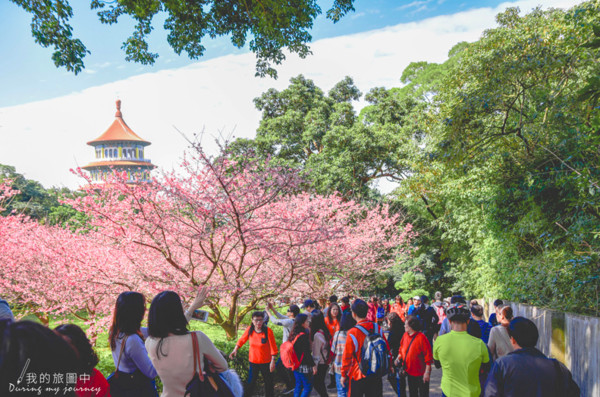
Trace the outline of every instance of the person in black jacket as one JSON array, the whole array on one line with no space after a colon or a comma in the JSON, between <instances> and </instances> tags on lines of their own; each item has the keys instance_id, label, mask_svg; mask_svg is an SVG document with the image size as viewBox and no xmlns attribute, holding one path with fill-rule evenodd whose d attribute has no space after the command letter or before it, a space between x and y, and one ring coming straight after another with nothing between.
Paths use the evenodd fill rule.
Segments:
<instances>
[{"instance_id":1,"label":"person in black jacket","mask_svg":"<svg viewBox=\"0 0 600 397\"><path fill-rule=\"evenodd\" d=\"M296 355L300 361L300 367L294 371L295 383L294 396L308 397L313 389L313 378L317 371L317 367L313 359L310 343L310 332L308 328L310 325L310 319L307 314L302 313L295 316L294 324L289 336L288 340L294 342L294 350Z\"/></svg>"},{"instance_id":2,"label":"person in black jacket","mask_svg":"<svg viewBox=\"0 0 600 397\"><path fill-rule=\"evenodd\" d=\"M532 321L523 317L515 317L509 324L508 331L514 351L496 360L488 376L484 391L484 397L521 397L580 396L580 390L577 384L573 381L571 373L564 365L556 360L547 358L542 352L535 348L539 337L538 329Z\"/></svg>"},{"instance_id":3,"label":"person in black jacket","mask_svg":"<svg viewBox=\"0 0 600 397\"><path fill-rule=\"evenodd\" d=\"M434 308L428 305L428 297L424 295L421 298L421 304L417 310L412 314L417 316L421 322L423 328L423 332L429 341L432 346L433 344L433 336L437 331L437 327L439 320L439 318Z\"/></svg>"},{"instance_id":4,"label":"person in black jacket","mask_svg":"<svg viewBox=\"0 0 600 397\"><path fill-rule=\"evenodd\" d=\"M388 337L388 342L392 356L392 362L395 362L398 355L401 340L405 332L404 322L403 322L398 314L392 311L387 317L390 331ZM398 396L399 397L406 395L406 381L405 377L397 377L397 367L394 372L388 375L388 381Z\"/></svg>"}]
</instances>

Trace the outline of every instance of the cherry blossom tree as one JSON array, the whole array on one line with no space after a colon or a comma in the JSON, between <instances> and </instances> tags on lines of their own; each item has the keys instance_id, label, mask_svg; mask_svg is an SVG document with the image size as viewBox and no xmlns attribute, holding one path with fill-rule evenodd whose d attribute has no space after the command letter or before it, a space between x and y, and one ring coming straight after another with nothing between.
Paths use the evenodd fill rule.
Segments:
<instances>
[{"instance_id":1,"label":"cherry blossom tree","mask_svg":"<svg viewBox=\"0 0 600 397\"><path fill-rule=\"evenodd\" d=\"M265 162L249 160L242 163L234 161L223 154L217 157L207 156L197 144L185 158L179 170L168 173L150 183L131 184L117 174L101 185L87 185L85 195L69 203L88 215L98 243L124 252L128 259L122 266L123 274L139 289L148 293L165 289L177 290L183 297L192 297L197 285L209 285L212 290L208 304L212 311L211 316L225 331L229 337L234 337L241 320L262 301L292 290L302 293L314 292L323 293L335 285L366 285L368 276L389 266L400 255L405 253L411 237L410 225L400 226L398 216L389 216L385 207L371 209L357 203L347 202L336 196L327 197L301 193L302 180L297 172Z\"/></svg>"}]
</instances>

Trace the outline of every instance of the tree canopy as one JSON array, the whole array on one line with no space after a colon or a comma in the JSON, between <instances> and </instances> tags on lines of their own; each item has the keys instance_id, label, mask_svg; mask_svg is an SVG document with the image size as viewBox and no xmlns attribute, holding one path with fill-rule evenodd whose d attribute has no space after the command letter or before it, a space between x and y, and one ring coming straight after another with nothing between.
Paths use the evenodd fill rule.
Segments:
<instances>
[{"instance_id":1,"label":"tree canopy","mask_svg":"<svg viewBox=\"0 0 600 397\"><path fill-rule=\"evenodd\" d=\"M347 198L377 197L370 182L384 177L400 183L391 197L393 208L402 209L418 233L415 256L397 265L391 273L398 286L463 293L474 296L492 296L583 313L600 313L600 168L600 86L598 78L600 59L600 5L590 0L568 10L536 9L523 16L518 8L510 8L497 16L498 27L487 30L477 42L456 44L443 64L413 62L400 74L401 87L371 89L365 97L369 104L357 115L350 101L338 101L301 76L292 80L290 86L281 92L270 90L255 100L263 115L255 141L245 141L243 147L302 168L311 176L314 188L321 192L340 191ZM359 92L346 78L346 91Z\"/></svg>"},{"instance_id":2,"label":"tree canopy","mask_svg":"<svg viewBox=\"0 0 600 397\"><path fill-rule=\"evenodd\" d=\"M152 0L141 2L134 0L90 0L90 6L97 11L100 22L106 24L116 24L121 16L128 15L136 21L135 30L123 43L122 48L126 55L126 60L152 65L159 55L150 50L147 39L153 29L153 18L160 13L166 13L164 28L168 33L167 42L177 54L185 53L192 59L197 59L205 53L203 41L207 37L230 36L232 45L241 49L248 41L249 49L257 55L256 74L260 76L277 76L274 66L280 64L285 58L283 48L304 58L311 53L308 44L312 38L309 32L315 18L323 12L315 0L302 0L291 3L285 3L275 0L265 0L258 2L239 0L225 2L217 1ZM41 0L10 0L32 15L31 31L36 42L42 46L54 48L52 59L57 67L63 67L76 74L84 70L84 58L90 51L81 40L74 36L70 20L73 16L73 10L68 0L45 1ZM326 12L326 16L335 23L349 12L354 11L353 0L333 0L331 7Z\"/></svg>"}]
</instances>

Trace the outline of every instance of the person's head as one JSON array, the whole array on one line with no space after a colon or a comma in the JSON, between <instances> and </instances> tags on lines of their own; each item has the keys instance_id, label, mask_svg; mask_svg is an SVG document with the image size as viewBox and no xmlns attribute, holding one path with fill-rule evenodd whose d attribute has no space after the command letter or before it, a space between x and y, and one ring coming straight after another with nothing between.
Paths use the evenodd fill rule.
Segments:
<instances>
[{"instance_id":1,"label":"person's head","mask_svg":"<svg viewBox=\"0 0 600 397\"><path fill-rule=\"evenodd\" d=\"M31 321L21 321L15 322L7 319L0 321L0 385L7 388L10 383L18 386L18 380L25 368L28 374L57 373L65 374L72 373L81 373L79 360L76 353L69 343L57 333L42 325ZM61 389L70 386L66 382L52 385ZM68 396L75 396L74 391L66 394ZM27 379L19 386L27 386ZM6 393L5 388L1 394Z\"/></svg>"},{"instance_id":2,"label":"person's head","mask_svg":"<svg viewBox=\"0 0 600 397\"><path fill-rule=\"evenodd\" d=\"M300 312L300 310L298 306L294 304L293 304L291 305L290 305L288 310L287 313L288 317L291 318L295 318Z\"/></svg>"},{"instance_id":3,"label":"person's head","mask_svg":"<svg viewBox=\"0 0 600 397\"><path fill-rule=\"evenodd\" d=\"M152 301L150 306L148 318L148 332L150 336L158 338L165 338L170 334L179 335L183 335L187 333L187 321L185 317L181 300L179 295L173 291L163 291L156 295Z\"/></svg>"},{"instance_id":4,"label":"person's head","mask_svg":"<svg viewBox=\"0 0 600 397\"><path fill-rule=\"evenodd\" d=\"M450 305L446 311L446 315L449 321L449 322L459 324L466 324L469 320L470 316L470 312L465 303L456 303Z\"/></svg>"},{"instance_id":5,"label":"person's head","mask_svg":"<svg viewBox=\"0 0 600 397\"><path fill-rule=\"evenodd\" d=\"M356 320L353 318L352 313L345 312L342 316L340 322L340 330L343 331L347 331L354 327L356 324Z\"/></svg>"},{"instance_id":6,"label":"person's head","mask_svg":"<svg viewBox=\"0 0 600 397\"><path fill-rule=\"evenodd\" d=\"M420 296L417 296L413 297L413 305L416 306L420 306L421 302L421 298Z\"/></svg>"},{"instance_id":7,"label":"person's head","mask_svg":"<svg viewBox=\"0 0 600 397\"><path fill-rule=\"evenodd\" d=\"M511 320L507 329L509 335L512 343L520 348L530 348L535 347L539 338L539 333L536 325L529 319L522 317L516 317Z\"/></svg>"},{"instance_id":8,"label":"person's head","mask_svg":"<svg viewBox=\"0 0 600 397\"><path fill-rule=\"evenodd\" d=\"M131 335L139 332L146 309L145 297L140 293L132 291L127 291L120 294L117 299L113 312L112 323L110 329L109 338L111 349L115 349L117 339L120 333L127 335Z\"/></svg>"},{"instance_id":9,"label":"person's head","mask_svg":"<svg viewBox=\"0 0 600 397\"><path fill-rule=\"evenodd\" d=\"M316 306L316 302L311 299L306 299L303 304L303 309L309 312L315 310Z\"/></svg>"},{"instance_id":10,"label":"person's head","mask_svg":"<svg viewBox=\"0 0 600 397\"><path fill-rule=\"evenodd\" d=\"M428 304L429 300L428 296L426 295L422 295L421 298L421 302L426 305Z\"/></svg>"},{"instance_id":11,"label":"person's head","mask_svg":"<svg viewBox=\"0 0 600 397\"><path fill-rule=\"evenodd\" d=\"M403 300L403 298L402 297L398 295L395 299L395 302L401 305L404 303Z\"/></svg>"},{"instance_id":12,"label":"person's head","mask_svg":"<svg viewBox=\"0 0 600 397\"><path fill-rule=\"evenodd\" d=\"M376 296L372 296L371 298L371 302L375 304L379 303L378 302L378 298Z\"/></svg>"},{"instance_id":13,"label":"person's head","mask_svg":"<svg viewBox=\"0 0 600 397\"><path fill-rule=\"evenodd\" d=\"M310 327L310 332L311 340L314 340L314 336L317 332L322 331L325 336L325 340L328 341L331 339L331 336L327 326L326 325L323 313L320 311L312 314L311 318Z\"/></svg>"},{"instance_id":14,"label":"person's head","mask_svg":"<svg viewBox=\"0 0 600 397\"><path fill-rule=\"evenodd\" d=\"M436 301L441 301L442 299L442 295L441 291L436 291L434 295L435 302Z\"/></svg>"},{"instance_id":15,"label":"person's head","mask_svg":"<svg viewBox=\"0 0 600 397\"><path fill-rule=\"evenodd\" d=\"M332 303L336 303L338 301L338 297L335 295L333 295L329 297L329 302Z\"/></svg>"},{"instance_id":16,"label":"person's head","mask_svg":"<svg viewBox=\"0 0 600 397\"><path fill-rule=\"evenodd\" d=\"M513 318L513 312L512 307L508 305L504 305L499 309L498 318L498 322L502 324L503 326L508 327L508 326L510 322Z\"/></svg>"},{"instance_id":17,"label":"person's head","mask_svg":"<svg viewBox=\"0 0 600 397\"><path fill-rule=\"evenodd\" d=\"M504 305L504 304L503 300L500 299L496 299L493 303L493 304L496 309L503 305Z\"/></svg>"},{"instance_id":18,"label":"person's head","mask_svg":"<svg viewBox=\"0 0 600 397\"><path fill-rule=\"evenodd\" d=\"M303 332L306 332L310 325L310 320L311 322L310 316L304 313L300 313L295 317L293 325L288 337L288 340L292 341L296 336Z\"/></svg>"},{"instance_id":19,"label":"person's head","mask_svg":"<svg viewBox=\"0 0 600 397\"><path fill-rule=\"evenodd\" d=\"M414 305L414 303L413 298L410 298L408 299L406 304L409 306Z\"/></svg>"},{"instance_id":20,"label":"person's head","mask_svg":"<svg viewBox=\"0 0 600 397\"><path fill-rule=\"evenodd\" d=\"M251 322L249 334L252 335L253 332L258 332L258 333L266 331L265 316L265 315L264 311L254 311L251 316Z\"/></svg>"},{"instance_id":21,"label":"person's head","mask_svg":"<svg viewBox=\"0 0 600 397\"><path fill-rule=\"evenodd\" d=\"M349 304L350 300L348 296L346 296L341 298L341 302L342 302L344 306L349 306Z\"/></svg>"},{"instance_id":22,"label":"person's head","mask_svg":"<svg viewBox=\"0 0 600 397\"><path fill-rule=\"evenodd\" d=\"M88 374L92 373L92 370L95 368L99 361L98 357L84 331L79 326L72 324L64 324L55 328L55 332L61 334L67 342L71 344L77 355L79 360L81 372Z\"/></svg>"},{"instance_id":23,"label":"person's head","mask_svg":"<svg viewBox=\"0 0 600 397\"><path fill-rule=\"evenodd\" d=\"M330 304L329 308L327 311L327 317L330 322L334 321L334 319L338 321L339 322L341 318L341 311L340 306L336 303L335 302Z\"/></svg>"},{"instance_id":24,"label":"person's head","mask_svg":"<svg viewBox=\"0 0 600 397\"><path fill-rule=\"evenodd\" d=\"M459 303L466 304L466 301L464 297L460 295L455 295L451 297L450 303L453 304L457 304Z\"/></svg>"},{"instance_id":25,"label":"person's head","mask_svg":"<svg viewBox=\"0 0 600 397\"><path fill-rule=\"evenodd\" d=\"M483 316L484 312L484 310L482 306L477 304L472 306L471 307L471 313L475 320L481 320Z\"/></svg>"},{"instance_id":26,"label":"person's head","mask_svg":"<svg viewBox=\"0 0 600 397\"><path fill-rule=\"evenodd\" d=\"M360 299L356 299L353 303L351 309L353 315L355 320L358 321L366 319L369 308L367 303L363 300Z\"/></svg>"},{"instance_id":27,"label":"person's head","mask_svg":"<svg viewBox=\"0 0 600 397\"><path fill-rule=\"evenodd\" d=\"M405 329L410 335L414 332L418 332L422 330L422 326L421 322L416 316L412 315L411 315L406 318L405 325Z\"/></svg>"},{"instance_id":28,"label":"person's head","mask_svg":"<svg viewBox=\"0 0 600 397\"><path fill-rule=\"evenodd\" d=\"M393 330L402 325L402 321L400 317L397 313L393 312L392 312L387 315L387 317L390 329Z\"/></svg>"}]
</instances>

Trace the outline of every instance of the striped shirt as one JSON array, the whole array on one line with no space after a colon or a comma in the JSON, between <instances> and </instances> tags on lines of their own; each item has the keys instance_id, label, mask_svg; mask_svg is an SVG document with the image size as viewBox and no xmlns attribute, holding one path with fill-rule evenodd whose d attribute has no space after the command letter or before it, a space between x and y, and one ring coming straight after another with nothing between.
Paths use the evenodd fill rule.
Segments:
<instances>
[{"instance_id":1,"label":"striped shirt","mask_svg":"<svg viewBox=\"0 0 600 397\"><path fill-rule=\"evenodd\" d=\"M337 331L334 335L332 342L331 351L336 355L332 363L334 372L341 375L342 357L345 348L346 338L346 331Z\"/></svg>"}]
</instances>

